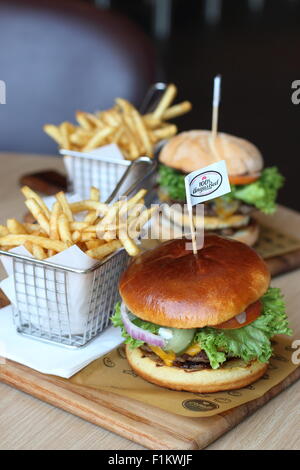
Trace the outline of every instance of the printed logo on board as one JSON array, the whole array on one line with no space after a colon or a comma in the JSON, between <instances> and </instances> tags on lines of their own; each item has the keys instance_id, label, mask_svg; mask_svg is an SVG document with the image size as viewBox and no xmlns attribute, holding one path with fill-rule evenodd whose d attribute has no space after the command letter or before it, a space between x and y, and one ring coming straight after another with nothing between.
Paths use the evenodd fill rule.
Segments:
<instances>
[{"instance_id":1,"label":"printed logo on board","mask_svg":"<svg viewBox=\"0 0 300 470\"><path fill-rule=\"evenodd\" d=\"M204 412L213 410L219 408L219 405L211 401L198 399L190 399L182 402L182 406L187 409L191 411L200 412L198 411Z\"/></svg>"}]
</instances>

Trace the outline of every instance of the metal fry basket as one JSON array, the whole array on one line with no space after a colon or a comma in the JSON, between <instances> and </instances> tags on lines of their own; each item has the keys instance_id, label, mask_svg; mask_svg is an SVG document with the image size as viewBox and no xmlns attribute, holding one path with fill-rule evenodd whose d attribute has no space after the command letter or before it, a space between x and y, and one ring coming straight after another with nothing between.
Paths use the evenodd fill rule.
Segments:
<instances>
[{"instance_id":1,"label":"metal fry basket","mask_svg":"<svg viewBox=\"0 0 300 470\"><path fill-rule=\"evenodd\" d=\"M0 250L0 255L9 257L12 264L11 270L14 281L15 300L13 304L13 317L16 328L19 333L47 342L54 342L66 347L80 347L85 345L108 326L115 303L119 300L118 283L120 275L128 263L128 254L123 248L88 270L83 270L68 268L45 261L40 261L24 256Z\"/></svg>"},{"instance_id":2,"label":"metal fry basket","mask_svg":"<svg viewBox=\"0 0 300 470\"><path fill-rule=\"evenodd\" d=\"M92 154L72 151L61 150L60 153L64 155L64 162L69 178L70 190L76 194L80 195L84 199L88 199L89 197L91 185L101 189L101 196L102 200L106 200L112 192L121 178L124 174L132 161L111 159L107 157L97 157Z\"/></svg>"},{"instance_id":3,"label":"metal fry basket","mask_svg":"<svg viewBox=\"0 0 300 470\"><path fill-rule=\"evenodd\" d=\"M96 155L93 151L90 153L79 152L61 149L60 154L64 156L64 161L69 181L69 191L79 195L85 199L89 199L90 190L91 186L95 186L101 190L101 199L106 200L114 190L116 186L128 167L132 162L128 160L109 157L109 151L105 152L108 156ZM156 106L167 86L166 83L158 82L152 85L147 92L139 111L144 114L153 110ZM151 189L153 186L153 179L143 184L146 189ZM136 178L143 177L143 168L141 167L139 173Z\"/></svg>"}]
</instances>

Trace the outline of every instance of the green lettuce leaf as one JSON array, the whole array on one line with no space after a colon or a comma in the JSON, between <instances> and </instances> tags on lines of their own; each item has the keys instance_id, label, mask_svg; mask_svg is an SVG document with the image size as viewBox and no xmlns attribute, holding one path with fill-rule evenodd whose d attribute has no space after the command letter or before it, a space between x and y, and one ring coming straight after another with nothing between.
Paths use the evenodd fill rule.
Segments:
<instances>
[{"instance_id":1,"label":"green lettuce leaf","mask_svg":"<svg viewBox=\"0 0 300 470\"><path fill-rule=\"evenodd\" d=\"M231 192L221 197L223 199L229 201L233 199L237 199L246 203L254 206L261 211L269 214L274 212L276 208L276 200L278 191L283 185L284 181L284 177L281 175L276 167L271 167L263 170L260 178L255 182L245 185L231 185ZM180 172L164 165L160 165L159 170L159 177L158 181L163 190L164 189L171 199L178 201L185 201L186 197L185 192L184 175Z\"/></svg>"},{"instance_id":2,"label":"green lettuce leaf","mask_svg":"<svg viewBox=\"0 0 300 470\"><path fill-rule=\"evenodd\" d=\"M119 301L115 307L115 312L111 318L112 322L115 327L121 327L122 336L124 339L124 343L129 345L131 349L133 349L141 346L145 343L143 341L134 339L129 335L125 329L121 316L121 305ZM136 317L132 321L135 325L139 327L152 333L157 334L160 326L149 322L144 321Z\"/></svg>"},{"instance_id":3,"label":"green lettuce leaf","mask_svg":"<svg viewBox=\"0 0 300 470\"><path fill-rule=\"evenodd\" d=\"M232 199L238 199L246 203L254 206L258 209L265 213L270 214L274 212L276 208L276 201L278 190L284 185L284 177L280 173L276 167L271 167L263 170L259 179L252 183L239 186L231 185L231 192L227 195Z\"/></svg>"},{"instance_id":4,"label":"green lettuce leaf","mask_svg":"<svg viewBox=\"0 0 300 470\"><path fill-rule=\"evenodd\" d=\"M201 329L196 333L195 340L205 351L210 361L211 367L214 369L218 368L226 359L226 357L238 357L246 361L257 359L261 362L267 362L272 354L272 348L270 338L277 334L282 334L291 335L292 331L288 326L288 320L285 311L285 306L282 294L278 288L270 288L262 298L263 309L261 314L255 321L250 324L238 329L226 330L217 329L212 327L206 327Z\"/></svg>"},{"instance_id":5,"label":"green lettuce leaf","mask_svg":"<svg viewBox=\"0 0 300 470\"><path fill-rule=\"evenodd\" d=\"M158 172L159 174L158 181L160 185L166 192L170 198L176 201L185 201L186 197L185 190L184 175L180 172L176 170L161 164L159 167Z\"/></svg>"}]
</instances>

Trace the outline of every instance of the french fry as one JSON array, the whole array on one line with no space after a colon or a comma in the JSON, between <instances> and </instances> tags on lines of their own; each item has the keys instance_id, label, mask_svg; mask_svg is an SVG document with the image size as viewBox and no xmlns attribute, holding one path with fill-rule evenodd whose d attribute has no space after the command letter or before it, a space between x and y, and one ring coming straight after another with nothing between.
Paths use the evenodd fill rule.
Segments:
<instances>
[{"instance_id":1,"label":"french fry","mask_svg":"<svg viewBox=\"0 0 300 470\"><path fill-rule=\"evenodd\" d=\"M99 213L102 214L106 214L108 210L108 206L105 204L100 202L88 200L84 200L84 201L75 202L69 204L70 210L71 208L72 213L84 212L85 211L95 210Z\"/></svg>"},{"instance_id":2,"label":"french fry","mask_svg":"<svg viewBox=\"0 0 300 470\"><path fill-rule=\"evenodd\" d=\"M153 157L153 148L148 134L144 123L142 119L140 114L135 110L133 110L132 113L133 120L136 127L137 132L146 150L146 152L149 157Z\"/></svg>"},{"instance_id":3,"label":"french fry","mask_svg":"<svg viewBox=\"0 0 300 470\"><path fill-rule=\"evenodd\" d=\"M120 217L124 218L123 217L126 213L126 211L128 215L129 212L134 206L135 205L140 202L147 192L145 189L140 189L132 198L127 201L123 201L124 203L120 209L119 214L120 212Z\"/></svg>"},{"instance_id":4,"label":"french fry","mask_svg":"<svg viewBox=\"0 0 300 470\"><path fill-rule=\"evenodd\" d=\"M137 218L133 218L133 219L129 221L128 233L131 238L135 238L141 230L146 223L150 220L157 211L158 209L157 207L153 207L143 211Z\"/></svg>"},{"instance_id":5,"label":"french fry","mask_svg":"<svg viewBox=\"0 0 300 470\"><path fill-rule=\"evenodd\" d=\"M70 229L69 221L65 213L59 215L58 222L58 230L60 238L68 247L72 246L74 244L72 239L72 235Z\"/></svg>"},{"instance_id":6,"label":"french fry","mask_svg":"<svg viewBox=\"0 0 300 470\"><path fill-rule=\"evenodd\" d=\"M57 201L53 204L49 222L50 226L50 230L49 235L51 239L55 240L59 240L58 220L59 216L61 212L61 207L60 203Z\"/></svg>"},{"instance_id":7,"label":"french fry","mask_svg":"<svg viewBox=\"0 0 300 470\"><path fill-rule=\"evenodd\" d=\"M110 110L104 111L101 115L102 119L105 124L109 126L116 127L120 124L120 118L118 115L118 114L114 108L113 108Z\"/></svg>"},{"instance_id":8,"label":"french fry","mask_svg":"<svg viewBox=\"0 0 300 470\"><path fill-rule=\"evenodd\" d=\"M109 242L90 250L86 251L86 255L90 256L90 257L101 260L110 254L122 247L122 243L118 240L114 240L114 241Z\"/></svg>"},{"instance_id":9,"label":"french fry","mask_svg":"<svg viewBox=\"0 0 300 470\"><path fill-rule=\"evenodd\" d=\"M71 236L72 238L73 243L77 244L76 243L81 241L81 232L79 231L74 231Z\"/></svg>"},{"instance_id":10,"label":"french fry","mask_svg":"<svg viewBox=\"0 0 300 470\"><path fill-rule=\"evenodd\" d=\"M175 118L184 114L188 112L192 109L192 105L190 101L185 101L183 102L170 107L163 112L162 118L164 121Z\"/></svg>"},{"instance_id":11,"label":"french fry","mask_svg":"<svg viewBox=\"0 0 300 470\"><path fill-rule=\"evenodd\" d=\"M62 136L61 135L60 130L57 126L49 124L47 124L43 126L43 130L54 140L61 146L62 146L63 142Z\"/></svg>"},{"instance_id":12,"label":"french fry","mask_svg":"<svg viewBox=\"0 0 300 470\"><path fill-rule=\"evenodd\" d=\"M95 115L91 113L85 113L85 116L88 121L96 128L103 128L104 126L102 121Z\"/></svg>"},{"instance_id":13,"label":"french fry","mask_svg":"<svg viewBox=\"0 0 300 470\"><path fill-rule=\"evenodd\" d=\"M32 243L27 241L28 242L25 242L23 246L24 246L29 253L33 255L33 245Z\"/></svg>"},{"instance_id":14,"label":"french fry","mask_svg":"<svg viewBox=\"0 0 300 470\"><path fill-rule=\"evenodd\" d=\"M143 120L145 123L145 124L149 130L154 129L160 127L162 123L161 119L155 118L153 117L152 113L150 113L148 114L143 116Z\"/></svg>"},{"instance_id":15,"label":"french fry","mask_svg":"<svg viewBox=\"0 0 300 470\"><path fill-rule=\"evenodd\" d=\"M7 222L7 226L9 233L14 234L26 234L27 232L27 231L23 224L22 224L15 219L8 219Z\"/></svg>"},{"instance_id":16,"label":"french fry","mask_svg":"<svg viewBox=\"0 0 300 470\"><path fill-rule=\"evenodd\" d=\"M99 225L101 224L96 224L98 225L89 225L85 228L83 229L83 233L97 233L99 230Z\"/></svg>"},{"instance_id":17,"label":"french fry","mask_svg":"<svg viewBox=\"0 0 300 470\"><path fill-rule=\"evenodd\" d=\"M37 223L25 223L23 224L25 228L27 233L31 234L35 234L39 233L42 230L39 224Z\"/></svg>"},{"instance_id":18,"label":"french fry","mask_svg":"<svg viewBox=\"0 0 300 470\"><path fill-rule=\"evenodd\" d=\"M90 224L94 224L98 217L97 211L93 210L86 215L84 221L89 223ZM90 200L94 201L99 202L100 198L100 193L99 189L95 187L91 187L90 194Z\"/></svg>"},{"instance_id":19,"label":"french fry","mask_svg":"<svg viewBox=\"0 0 300 470\"><path fill-rule=\"evenodd\" d=\"M91 113L80 111L76 112L77 127L65 121L59 126L45 125L44 130L51 137L62 147L79 151L87 152L99 146L111 143L117 143L125 158L129 160L134 160L145 153L151 157L154 153L155 147L158 141L162 139L171 137L175 131L175 127L169 128L165 131L166 124L169 120L188 112L191 108L191 103L186 101L172 106L172 102L176 96L177 90L175 85L170 84L165 91L154 112L142 116L128 100L116 97L115 106L110 109L95 113ZM157 130L157 133L153 134L152 130Z\"/></svg>"},{"instance_id":20,"label":"french fry","mask_svg":"<svg viewBox=\"0 0 300 470\"><path fill-rule=\"evenodd\" d=\"M51 240L58 240L60 239L59 235L58 224L58 220L59 216L61 213L61 206L60 204L57 200L53 205L52 207L52 211L50 217L49 223L50 231L49 235ZM49 250L48 254L49 256L50 257L55 255L55 254L54 250Z\"/></svg>"},{"instance_id":21,"label":"french fry","mask_svg":"<svg viewBox=\"0 0 300 470\"><path fill-rule=\"evenodd\" d=\"M105 244L106 242L105 240L101 239L97 239L95 240L90 240L85 242L86 245L88 250L90 250L96 248Z\"/></svg>"},{"instance_id":22,"label":"french fry","mask_svg":"<svg viewBox=\"0 0 300 470\"><path fill-rule=\"evenodd\" d=\"M34 199L39 205L49 220L50 216L50 212L47 206L44 202L43 200L37 193L27 186L23 186L21 189L21 191L26 199Z\"/></svg>"},{"instance_id":23,"label":"french fry","mask_svg":"<svg viewBox=\"0 0 300 470\"><path fill-rule=\"evenodd\" d=\"M119 230L119 239L122 244L127 252L130 256L136 256L139 252L140 251L139 249L132 239L130 238L125 230L121 230L120 232Z\"/></svg>"},{"instance_id":24,"label":"french fry","mask_svg":"<svg viewBox=\"0 0 300 470\"><path fill-rule=\"evenodd\" d=\"M85 216L84 221L85 222L90 225L91 225L95 224L98 219L98 215L97 211L93 210L92 211L88 211L90 212Z\"/></svg>"},{"instance_id":25,"label":"french fry","mask_svg":"<svg viewBox=\"0 0 300 470\"><path fill-rule=\"evenodd\" d=\"M86 243L84 242L78 241L80 242L76 242L78 243L76 244L78 248L79 248L84 252L88 251L87 250Z\"/></svg>"},{"instance_id":26,"label":"french fry","mask_svg":"<svg viewBox=\"0 0 300 470\"><path fill-rule=\"evenodd\" d=\"M104 241L109 242L116 239L118 231L117 232L117 228L113 229L108 230L101 235L103 240L106 240Z\"/></svg>"},{"instance_id":27,"label":"french fry","mask_svg":"<svg viewBox=\"0 0 300 470\"><path fill-rule=\"evenodd\" d=\"M157 119L161 119L163 114L170 105L176 96L177 90L176 86L174 84L170 84L167 88L163 95L163 96L154 112L153 113L153 118Z\"/></svg>"},{"instance_id":28,"label":"french fry","mask_svg":"<svg viewBox=\"0 0 300 470\"><path fill-rule=\"evenodd\" d=\"M2 225L0 225L0 237L2 237L8 234L9 233L8 228Z\"/></svg>"},{"instance_id":29,"label":"french fry","mask_svg":"<svg viewBox=\"0 0 300 470\"><path fill-rule=\"evenodd\" d=\"M112 224L116 225L117 220L117 216L119 208L117 204L114 204L114 205L110 207L106 215L105 216L96 227L96 231L97 230L99 234L103 233L107 230L109 230ZM83 231L90 231L88 228Z\"/></svg>"},{"instance_id":30,"label":"french fry","mask_svg":"<svg viewBox=\"0 0 300 470\"><path fill-rule=\"evenodd\" d=\"M39 246L45 249L52 249L57 252L60 252L67 249L67 245L63 241L51 240L51 239L39 236L26 234L14 235L15 234L10 234L0 238L0 246L17 246L22 245L26 242L30 242Z\"/></svg>"},{"instance_id":31,"label":"french fry","mask_svg":"<svg viewBox=\"0 0 300 470\"><path fill-rule=\"evenodd\" d=\"M113 127L107 127L97 131L96 133L88 143L83 149L84 152L87 152L101 145L107 137L111 135L115 130Z\"/></svg>"},{"instance_id":32,"label":"french fry","mask_svg":"<svg viewBox=\"0 0 300 470\"><path fill-rule=\"evenodd\" d=\"M100 191L99 189L95 187L91 187L90 194L90 200L99 202L100 198Z\"/></svg>"},{"instance_id":33,"label":"french fry","mask_svg":"<svg viewBox=\"0 0 300 470\"><path fill-rule=\"evenodd\" d=\"M132 112L133 107L129 101L125 99L121 98L116 98L115 100L117 104L120 108L122 112L126 115L126 114L130 114L131 110Z\"/></svg>"},{"instance_id":34,"label":"french fry","mask_svg":"<svg viewBox=\"0 0 300 470\"><path fill-rule=\"evenodd\" d=\"M90 226L90 224L86 222L75 221L70 223L70 227L71 231L81 231Z\"/></svg>"},{"instance_id":35,"label":"french fry","mask_svg":"<svg viewBox=\"0 0 300 470\"><path fill-rule=\"evenodd\" d=\"M35 244L31 244L32 248L32 253L35 258L39 260L42 260L47 258L48 257L47 254L41 246Z\"/></svg>"},{"instance_id":36,"label":"french fry","mask_svg":"<svg viewBox=\"0 0 300 470\"><path fill-rule=\"evenodd\" d=\"M25 204L31 213L37 221L43 230L49 235L50 232L49 221L43 210L36 200L31 198L32 199L26 199Z\"/></svg>"},{"instance_id":37,"label":"french fry","mask_svg":"<svg viewBox=\"0 0 300 470\"><path fill-rule=\"evenodd\" d=\"M64 122L60 124L60 132L62 140L62 147L65 149L69 149L71 148L70 141L70 136L73 132L74 131L74 127L71 123L67 122Z\"/></svg>"},{"instance_id":38,"label":"french fry","mask_svg":"<svg viewBox=\"0 0 300 470\"><path fill-rule=\"evenodd\" d=\"M79 132L80 128L79 130L73 133L70 137L70 141L71 143L81 147L87 145L87 144L92 137L94 135L91 133L83 133Z\"/></svg>"},{"instance_id":39,"label":"french fry","mask_svg":"<svg viewBox=\"0 0 300 470\"><path fill-rule=\"evenodd\" d=\"M155 139L155 141L158 141L163 139L167 139L173 136L177 133L177 126L172 124L158 129L154 129L152 132L153 135Z\"/></svg>"},{"instance_id":40,"label":"french fry","mask_svg":"<svg viewBox=\"0 0 300 470\"><path fill-rule=\"evenodd\" d=\"M90 131L93 127L91 124L91 123L87 118L85 113L81 111L77 111L76 114L76 119L77 121L83 129Z\"/></svg>"},{"instance_id":41,"label":"french fry","mask_svg":"<svg viewBox=\"0 0 300 470\"><path fill-rule=\"evenodd\" d=\"M22 190L25 197L31 196L24 202L37 221L34 225L27 223L22 224L15 219L7 219L7 227L0 225L0 248L6 250L23 244L34 258L40 260L46 259L62 251L75 244L90 256L96 259L102 259L122 247L132 256L136 256L139 252L139 248L134 241L142 227L153 214L154 209L144 210L144 197L147 191L142 189L129 200L119 200L110 206L99 201L100 197L99 189L91 188L90 199L69 204L63 192L56 194L57 201L53 204L51 212L48 208L49 218L45 213L44 204L40 197L25 186ZM73 221L73 214L78 212L89 212L84 221ZM130 227L136 231L133 237L130 231Z\"/></svg>"},{"instance_id":42,"label":"french fry","mask_svg":"<svg viewBox=\"0 0 300 470\"><path fill-rule=\"evenodd\" d=\"M56 196L57 201L60 203L63 213L65 214L69 222L72 222L73 220L73 215L68 202L66 198L65 193L61 191L62 192L57 193Z\"/></svg>"},{"instance_id":43,"label":"french fry","mask_svg":"<svg viewBox=\"0 0 300 470\"><path fill-rule=\"evenodd\" d=\"M96 232L89 232L85 233L81 233L81 241L84 242L96 239L97 237L97 236Z\"/></svg>"}]
</instances>

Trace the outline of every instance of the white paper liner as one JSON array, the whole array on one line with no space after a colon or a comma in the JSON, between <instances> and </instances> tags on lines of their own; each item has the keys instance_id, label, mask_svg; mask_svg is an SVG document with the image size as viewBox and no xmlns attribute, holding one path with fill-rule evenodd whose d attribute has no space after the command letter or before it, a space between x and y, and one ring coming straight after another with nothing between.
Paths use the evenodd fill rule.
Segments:
<instances>
[{"instance_id":1,"label":"white paper liner","mask_svg":"<svg viewBox=\"0 0 300 470\"><path fill-rule=\"evenodd\" d=\"M104 331L92 341L82 348L74 349L63 348L57 345L44 343L21 335L16 332L12 319L12 308L9 306L0 310L0 356L22 364L43 373L59 376L65 378L69 378L93 361L112 350L121 344L123 340L118 329L111 326Z\"/></svg>"}]
</instances>

